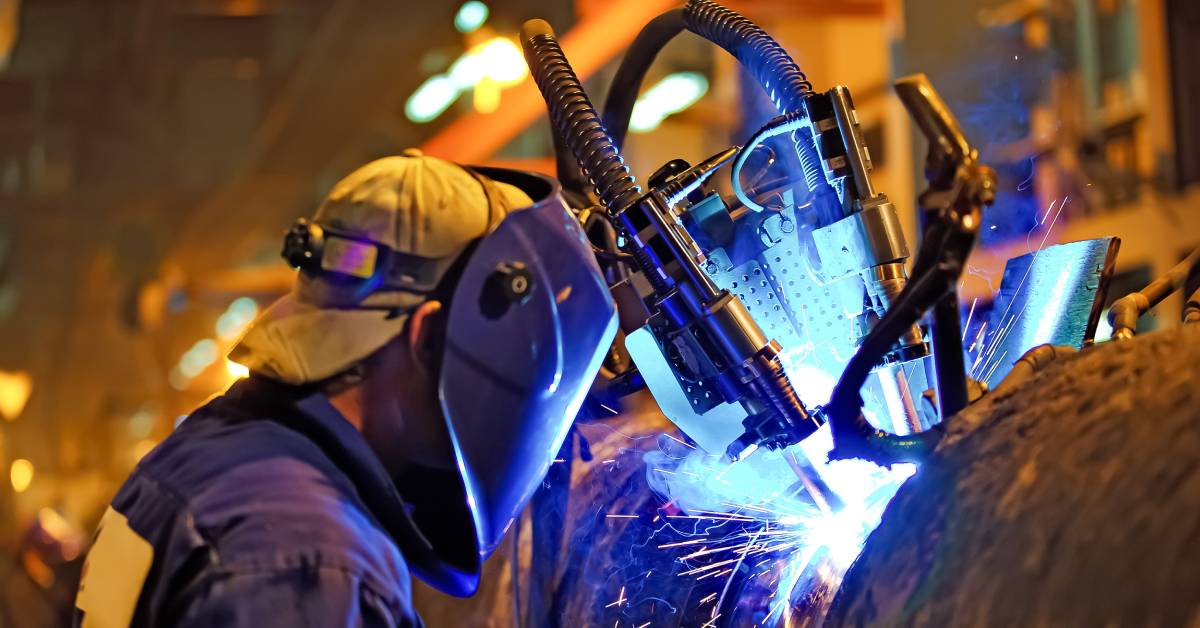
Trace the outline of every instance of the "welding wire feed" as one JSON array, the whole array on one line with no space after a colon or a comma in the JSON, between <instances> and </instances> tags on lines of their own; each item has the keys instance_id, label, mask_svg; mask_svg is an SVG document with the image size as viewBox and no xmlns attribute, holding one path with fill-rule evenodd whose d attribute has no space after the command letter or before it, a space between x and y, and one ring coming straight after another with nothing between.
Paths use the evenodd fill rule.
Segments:
<instances>
[{"instance_id":1,"label":"welding wire feed","mask_svg":"<svg viewBox=\"0 0 1200 628\"><path fill-rule=\"evenodd\" d=\"M764 141L772 137L795 131L803 127L807 118L803 112L794 112L774 118L753 134L744 147L739 153L731 169L731 180L732 188L739 201L746 207L756 212L762 212L766 209L750 198L743 188L741 181L741 171L746 161L754 149Z\"/></svg>"},{"instance_id":2,"label":"welding wire feed","mask_svg":"<svg viewBox=\"0 0 1200 628\"><path fill-rule=\"evenodd\" d=\"M804 74L781 46L757 25L738 13L709 0L690 0L684 11L684 21L689 30L720 46L737 58L766 90L770 98L783 113L803 110L803 98L812 91L812 85Z\"/></svg>"},{"instance_id":3,"label":"welding wire feed","mask_svg":"<svg viewBox=\"0 0 1200 628\"><path fill-rule=\"evenodd\" d=\"M522 27L521 38L526 61L548 108L552 126L557 136L563 139L588 178L610 216L630 207L641 196L641 190L610 137L556 39L550 25L543 20L529 20ZM634 246L630 250L643 274L657 292L665 292L669 287L656 272L649 271L656 267L642 248Z\"/></svg>"}]
</instances>

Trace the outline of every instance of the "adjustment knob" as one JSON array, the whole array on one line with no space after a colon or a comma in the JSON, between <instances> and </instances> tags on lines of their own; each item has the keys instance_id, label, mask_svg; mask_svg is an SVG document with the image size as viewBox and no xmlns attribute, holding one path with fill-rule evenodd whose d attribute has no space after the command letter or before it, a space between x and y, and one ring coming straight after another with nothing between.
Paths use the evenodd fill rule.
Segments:
<instances>
[{"instance_id":1,"label":"adjustment knob","mask_svg":"<svg viewBox=\"0 0 1200 628\"><path fill-rule=\"evenodd\" d=\"M500 262L485 281L480 298L480 309L487 318L498 318L506 313L509 307L526 303L534 289L533 276L523 262Z\"/></svg>"}]
</instances>

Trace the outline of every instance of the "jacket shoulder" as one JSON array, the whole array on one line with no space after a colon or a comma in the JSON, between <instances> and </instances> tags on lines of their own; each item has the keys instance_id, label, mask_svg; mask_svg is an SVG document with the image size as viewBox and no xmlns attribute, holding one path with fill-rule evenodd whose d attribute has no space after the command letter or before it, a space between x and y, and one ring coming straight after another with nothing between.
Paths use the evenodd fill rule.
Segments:
<instances>
[{"instance_id":1,"label":"jacket shoulder","mask_svg":"<svg viewBox=\"0 0 1200 628\"><path fill-rule=\"evenodd\" d=\"M129 518L130 526L152 543L163 564L163 573L187 574L182 579L195 582L220 577L252 577L336 570L361 581L370 590L394 594L396 604L406 599L410 584L407 567L394 543L372 517L348 478L307 438L273 420L232 420L209 413L189 417L182 426L144 459L112 504Z\"/></svg>"}]
</instances>

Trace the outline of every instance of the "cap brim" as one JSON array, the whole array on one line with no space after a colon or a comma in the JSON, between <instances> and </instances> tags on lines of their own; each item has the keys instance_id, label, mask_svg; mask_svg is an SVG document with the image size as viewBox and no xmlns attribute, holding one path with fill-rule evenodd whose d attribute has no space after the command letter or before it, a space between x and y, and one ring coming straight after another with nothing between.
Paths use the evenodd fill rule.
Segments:
<instances>
[{"instance_id":1,"label":"cap brim","mask_svg":"<svg viewBox=\"0 0 1200 628\"><path fill-rule=\"evenodd\" d=\"M390 310L321 308L302 301L293 294L288 294L275 302L263 312L229 353L229 358L254 372L285 383L298 385L319 381L341 372L385 345L402 331L408 318L407 311L425 300L419 294L408 295L413 303Z\"/></svg>"}]
</instances>

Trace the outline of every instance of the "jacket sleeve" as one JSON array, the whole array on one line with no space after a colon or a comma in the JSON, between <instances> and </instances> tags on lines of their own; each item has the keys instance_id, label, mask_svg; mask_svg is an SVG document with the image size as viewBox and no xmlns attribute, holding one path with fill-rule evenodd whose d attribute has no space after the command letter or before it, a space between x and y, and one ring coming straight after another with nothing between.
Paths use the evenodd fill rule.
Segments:
<instances>
[{"instance_id":1,"label":"jacket sleeve","mask_svg":"<svg viewBox=\"0 0 1200 628\"><path fill-rule=\"evenodd\" d=\"M329 567L306 566L282 570L214 573L206 576L183 591L173 605L177 612L175 624L184 628L218 626L260 628L271 626L387 627L420 628L423 624L412 609L410 599L400 599L377 592L359 576L346 570Z\"/></svg>"}]
</instances>

